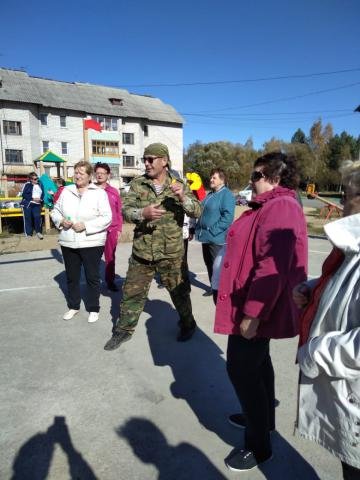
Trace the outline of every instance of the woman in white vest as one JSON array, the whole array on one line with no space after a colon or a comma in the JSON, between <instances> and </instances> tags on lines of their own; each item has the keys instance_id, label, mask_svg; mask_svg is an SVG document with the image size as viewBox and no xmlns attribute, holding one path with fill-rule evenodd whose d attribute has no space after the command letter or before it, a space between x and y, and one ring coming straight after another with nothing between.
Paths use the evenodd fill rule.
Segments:
<instances>
[{"instance_id":1,"label":"woman in white vest","mask_svg":"<svg viewBox=\"0 0 360 480\"><path fill-rule=\"evenodd\" d=\"M298 361L301 370L298 407L297 430L300 435L318 443L327 449L341 461L344 479L349 480L360 479L360 161L352 162L343 168L344 204L344 218L328 224L324 228L329 240L333 245L333 249L323 265L321 278L297 286L294 291L294 299L299 307L305 307L301 321Z\"/></svg>"},{"instance_id":2,"label":"woman in white vest","mask_svg":"<svg viewBox=\"0 0 360 480\"><path fill-rule=\"evenodd\" d=\"M80 280L81 268L83 265L86 279L88 292L86 304L86 308L89 313L88 322L92 323L98 320L99 315L100 279L99 268L107 234L107 228L110 224L112 219L111 210L106 192L91 182L93 167L89 162L81 161L74 166L74 184L65 187L62 192L51 213L51 217L56 227L60 230L59 239L64 260L68 289L67 300L69 311L64 314L64 320L70 320L79 312L81 300L80 289Z\"/></svg>"}]
</instances>

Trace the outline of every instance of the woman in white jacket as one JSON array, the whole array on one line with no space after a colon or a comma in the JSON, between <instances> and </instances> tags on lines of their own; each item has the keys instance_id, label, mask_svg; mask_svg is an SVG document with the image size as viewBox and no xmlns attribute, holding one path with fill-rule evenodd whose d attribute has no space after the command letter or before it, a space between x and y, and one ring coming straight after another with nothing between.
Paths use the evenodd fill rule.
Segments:
<instances>
[{"instance_id":1,"label":"woman in white jacket","mask_svg":"<svg viewBox=\"0 0 360 480\"><path fill-rule=\"evenodd\" d=\"M59 239L64 260L68 291L67 300L69 311L64 314L64 320L70 320L79 312L81 300L80 289L80 282L81 266L83 266L87 283L88 291L86 306L89 313L88 322L92 323L98 320L100 289L100 280L99 267L106 239L107 229L111 222L112 216L111 210L106 192L92 183L91 179L93 168L89 162L81 161L74 166L74 185L70 185L64 188L51 213L51 217L56 227L60 230Z\"/></svg>"},{"instance_id":2,"label":"woman in white jacket","mask_svg":"<svg viewBox=\"0 0 360 480\"><path fill-rule=\"evenodd\" d=\"M343 171L344 199L344 218L326 225L324 229L334 248L324 263L322 275L318 280L300 285L294 289L294 299L299 307L307 306L303 313L300 334L300 347L298 351L298 360L301 371L299 387L297 430L300 435L320 444L341 460L344 480L360 479L360 162L351 162Z\"/></svg>"}]
</instances>

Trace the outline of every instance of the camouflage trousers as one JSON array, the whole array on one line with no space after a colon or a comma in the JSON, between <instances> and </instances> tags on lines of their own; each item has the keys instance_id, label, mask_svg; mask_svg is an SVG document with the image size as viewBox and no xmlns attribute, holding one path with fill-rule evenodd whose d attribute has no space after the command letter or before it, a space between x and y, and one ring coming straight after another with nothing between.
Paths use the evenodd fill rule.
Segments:
<instances>
[{"instance_id":1,"label":"camouflage trousers","mask_svg":"<svg viewBox=\"0 0 360 480\"><path fill-rule=\"evenodd\" d=\"M131 255L129 262L129 266L125 282L123 288L123 296L120 307L120 318L114 330L116 332L122 329L133 331L144 308L148 295L151 283L156 273L160 276L160 281L168 291L180 318L179 326L191 326L194 321L190 296L189 280L185 281L183 259L164 259L152 262L147 262Z\"/></svg>"}]
</instances>

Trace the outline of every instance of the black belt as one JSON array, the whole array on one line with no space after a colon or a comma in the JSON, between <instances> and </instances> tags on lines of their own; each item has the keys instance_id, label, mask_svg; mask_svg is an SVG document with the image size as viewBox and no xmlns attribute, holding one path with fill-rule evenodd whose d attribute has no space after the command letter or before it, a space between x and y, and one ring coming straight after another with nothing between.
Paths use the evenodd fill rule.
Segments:
<instances>
[{"instance_id":1,"label":"black belt","mask_svg":"<svg viewBox=\"0 0 360 480\"><path fill-rule=\"evenodd\" d=\"M151 260L147 260L143 258L136 256L138 255L132 254L133 259L137 261L139 263L146 265L153 265L158 262L157 261Z\"/></svg>"}]
</instances>

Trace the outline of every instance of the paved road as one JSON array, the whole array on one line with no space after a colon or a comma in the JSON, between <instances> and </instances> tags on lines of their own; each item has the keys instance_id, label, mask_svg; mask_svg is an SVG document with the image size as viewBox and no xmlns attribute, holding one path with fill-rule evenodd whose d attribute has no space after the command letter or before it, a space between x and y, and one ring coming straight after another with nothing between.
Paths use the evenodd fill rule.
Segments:
<instances>
[{"instance_id":1,"label":"paved road","mask_svg":"<svg viewBox=\"0 0 360 480\"><path fill-rule=\"evenodd\" d=\"M1 256L0 301L1 308L0 335L1 388L0 397L0 478L17 480L72 479L128 480L231 479L237 476L225 468L223 460L233 446L241 444L243 433L227 424L227 414L237 411L238 405L225 371L226 337L212 334L214 310L211 299L202 296L207 281L199 243L190 243L189 262L193 275L192 299L199 328L191 342L179 344L175 341L177 318L166 291L153 282L148 302L133 339L114 352L105 352L102 347L110 335L113 317L117 316L120 294L104 294L101 299L101 319L95 324L87 324L86 312L82 311L72 322L60 320L65 310L63 264L58 249ZM281 401L277 411L277 431L273 436L275 458L262 469L241 475L242 479L293 479L310 480L318 478L333 480L340 478L340 469L337 461L321 447L293 436L296 400L297 368L294 364L296 344L294 340L272 341L272 352L276 373L277 398ZM310 276L316 276L330 247L326 240L310 239ZM131 244L121 244L118 251L117 272L124 277Z\"/></svg>"}]
</instances>

